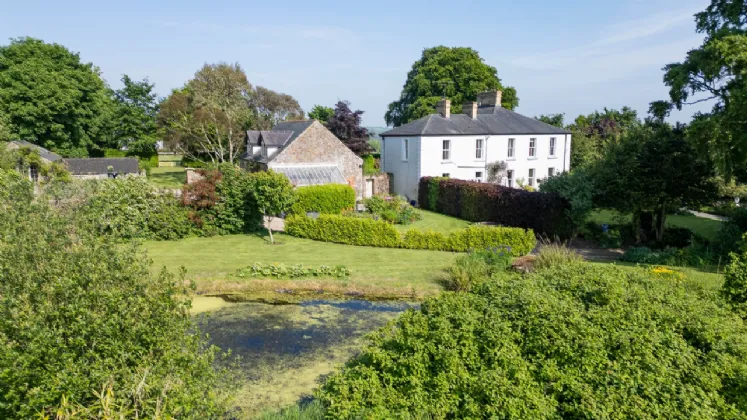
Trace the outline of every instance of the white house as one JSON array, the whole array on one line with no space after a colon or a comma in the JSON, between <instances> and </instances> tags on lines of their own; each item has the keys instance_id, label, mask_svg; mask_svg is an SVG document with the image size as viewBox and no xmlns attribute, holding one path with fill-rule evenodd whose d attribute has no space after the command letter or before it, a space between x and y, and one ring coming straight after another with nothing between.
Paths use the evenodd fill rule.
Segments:
<instances>
[{"instance_id":1,"label":"white house","mask_svg":"<svg viewBox=\"0 0 747 420\"><path fill-rule=\"evenodd\" d=\"M464 103L463 114L451 114L450 101L445 99L439 102L436 113L393 129L382 134L381 163L383 171L392 174L392 192L412 200L416 200L419 179L426 176L437 177L444 176L459 179L487 182L486 168L490 163L505 161L507 165L507 172L502 182L506 186L517 187L517 181L521 180L528 185L536 187L545 178L570 169L571 132L501 108L501 91L478 93L477 102Z\"/></svg>"}]
</instances>

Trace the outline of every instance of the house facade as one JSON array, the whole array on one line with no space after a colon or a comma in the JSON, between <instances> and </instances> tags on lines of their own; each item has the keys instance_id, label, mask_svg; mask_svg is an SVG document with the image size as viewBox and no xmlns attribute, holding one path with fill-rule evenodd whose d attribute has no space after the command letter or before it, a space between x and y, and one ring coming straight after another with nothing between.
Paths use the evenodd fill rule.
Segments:
<instances>
[{"instance_id":1,"label":"house facade","mask_svg":"<svg viewBox=\"0 0 747 420\"><path fill-rule=\"evenodd\" d=\"M322 124L314 120L307 121L291 121L278 123L272 130L262 131L246 131L246 152L240 158L240 165L246 169L272 170L285 174L295 187L329 184L346 184L354 188L359 199L364 196L365 188L362 167L363 161Z\"/></svg>"},{"instance_id":2,"label":"house facade","mask_svg":"<svg viewBox=\"0 0 747 420\"><path fill-rule=\"evenodd\" d=\"M450 100L441 100L436 113L393 129L382 134L382 170L392 175L392 192L416 201L420 177L447 177L488 183L488 167L491 163L505 162L506 168L501 181L501 185L518 188L520 183L537 188L542 180L570 169L571 132L567 130L549 125L501 107L501 91L479 93L477 102L464 103L461 114L451 114Z\"/></svg>"}]
</instances>

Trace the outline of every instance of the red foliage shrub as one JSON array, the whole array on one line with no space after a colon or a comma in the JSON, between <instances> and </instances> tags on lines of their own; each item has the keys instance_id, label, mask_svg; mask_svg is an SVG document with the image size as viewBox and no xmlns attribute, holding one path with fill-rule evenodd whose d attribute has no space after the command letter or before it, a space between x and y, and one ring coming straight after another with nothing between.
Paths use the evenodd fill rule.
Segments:
<instances>
[{"instance_id":1,"label":"red foliage shrub","mask_svg":"<svg viewBox=\"0 0 747 420\"><path fill-rule=\"evenodd\" d=\"M201 169L196 172L203 177L196 182L184 186L182 192L182 204L186 207L192 208L194 210L202 210L212 208L216 203L218 199L217 188L217 183L222 179L222 174L218 169L209 170Z\"/></svg>"},{"instance_id":2,"label":"red foliage shrub","mask_svg":"<svg viewBox=\"0 0 747 420\"><path fill-rule=\"evenodd\" d=\"M450 179L437 179L426 177L420 179L418 199L421 208L475 222L494 222L500 225L530 229L541 235L564 237L569 236L570 226L564 211L570 206L566 200L554 193L531 192L492 184Z\"/></svg>"}]
</instances>

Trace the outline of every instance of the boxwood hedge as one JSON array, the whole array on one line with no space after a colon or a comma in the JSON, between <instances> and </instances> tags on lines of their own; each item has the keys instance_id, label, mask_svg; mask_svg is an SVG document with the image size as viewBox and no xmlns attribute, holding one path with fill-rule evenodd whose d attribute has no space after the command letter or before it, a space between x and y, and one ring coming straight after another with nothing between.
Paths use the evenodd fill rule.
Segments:
<instances>
[{"instance_id":1,"label":"boxwood hedge","mask_svg":"<svg viewBox=\"0 0 747 420\"><path fill-rule=\"evenodd\" d=\"M536 245L536 239L533 231L515 228L484 226L473 226L453 232L448 235L431 231L410 230L402 237L393 225L384 221L333 215L322 215L315 219L296 215L286 219L285 225L286 233L294 236L321 241L363 246L417 249L465 252L474 249L484 249L498 247L508 247L512 256L527 255Z\"/></svg>"},{"instance_id":2,"label":"boxwood hedge","mask_svg":"<svg viewBox=\"0 0 747 420\"><path fill-rule=\"evenodd\" d=\"M317 212L323 214L339 214L343 211L355 208L356 199L355 190L348 185L330 184L324 185L300 187L296 189L296 194L298 199L291 212L295 214L305 215L308 212Z\"/></svg>"}]
</instances>

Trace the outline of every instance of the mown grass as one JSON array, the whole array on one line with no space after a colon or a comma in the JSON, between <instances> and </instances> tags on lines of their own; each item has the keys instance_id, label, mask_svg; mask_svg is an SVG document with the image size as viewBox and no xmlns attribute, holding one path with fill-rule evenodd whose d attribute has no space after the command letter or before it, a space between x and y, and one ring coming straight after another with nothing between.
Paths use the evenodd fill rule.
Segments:
<instances>
[{"instance_id":1,"label":"mown grass","mask_svg":"<svg viewBox=\"0 0 747 420\"><path fill-rule=\"evenodd\" d=\"M145 246L154 263L152 268L155 272L163 267L176 272L182 265L187 271L187 278L196 281L199 292L212 294L256 292L281 288L322 289L343 293L358 292L367 296L381 296L402 295L420 297L437 293L442 289L437 281L440 273L451 264L458 254L446 252L349 246L301 239L278 233L275 239L282 244L270 245L264 237L249 235L239 235L204 238L190 238L178 241L160 242L146 242ZM315 265L343 265L353 271L350 279L272 280L250 280L229 278L230 274L240 268L257 262L269 264L273 263Z\"/></svg>"},{"instance_id":2,"label":"mown grass","mask_svg":"<svg viewBox=\"0 0 747 420\"><path fill-rule=\"evenodd\" d=\"M703 218L692 215L669 215L667 218L667 226L688 228L696 234L701 236L709 240L714 240L723 223L721 221ZM621 214L613 211L605 210L601 210L592 213L588 219L598 224L609 224L630 223L631 219L631 215L627 214Z\"/></svg>"},{"instance_id":3,"label":"mown grass","mask_svg":"<svg viewBox=\"0 0 747 420\"><path fill-rule=\"evenodd\" d=\"M425 210L418 210L423 214L423 219L408 225L394 225L398 230L403 233L410 229L425 230L431 230L443 233L448 234L454 231L468 227L472 223L465 220L460 219Z\"/></svg>"},{"instance_id":4,"label":"mown grass","mask_svg":"<svg viewBox=\"0 0 747 420\"><path fill-rule=\"evenodd\" d=\"M148 177L148 181L153 185L160 188L179 189L183 186L186 181L186 170L182 167L158 167L156 168L152 168Z\"/></svg>"}]
</instances>

